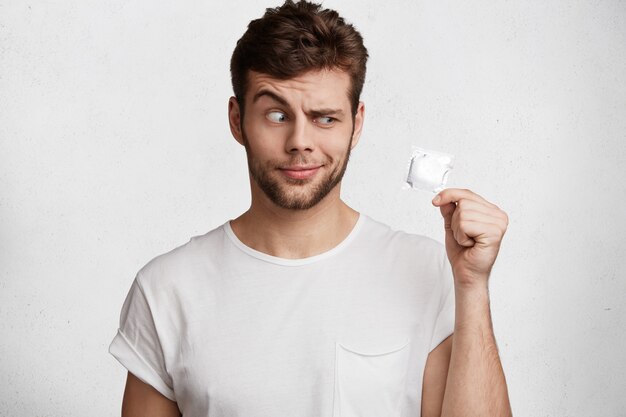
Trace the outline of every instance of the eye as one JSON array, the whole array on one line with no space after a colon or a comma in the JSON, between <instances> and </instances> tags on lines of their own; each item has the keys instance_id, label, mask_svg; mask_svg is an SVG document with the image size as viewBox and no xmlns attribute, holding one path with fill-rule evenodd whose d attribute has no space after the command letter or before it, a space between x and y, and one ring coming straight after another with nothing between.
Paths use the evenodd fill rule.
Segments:
<instances>
[{"instance_id":1,"label":"eye","mask_svg":"<svg viewBox=\"0 0 626 417\"><path fill-rule=\"evenodd\" d=\"M283 113L279 111L271 111L273 112L269 112L266 116L270 121L277 123L281 123L285 121L287 116Z\"/></svg>"},{"instance_id":2,"label":"eye","mask_svg":"<svg viewBox=\"0 0 626 417\"><path fill-rule=\"evenodd\" d=\"M321 125L323 125L328 126L333 124L336 120L336 119L332 117L323 116L315 119L315 122Z\"/></svg>"}]
</instances>

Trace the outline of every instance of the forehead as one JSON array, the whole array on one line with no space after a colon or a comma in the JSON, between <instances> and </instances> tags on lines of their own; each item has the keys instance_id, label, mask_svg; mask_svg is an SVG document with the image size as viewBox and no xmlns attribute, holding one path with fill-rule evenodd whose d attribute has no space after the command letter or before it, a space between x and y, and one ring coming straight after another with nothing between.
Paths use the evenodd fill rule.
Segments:
<instances>
[{"instance_id":1,"label":"forehead","mask_svg":"<svg viewBox=\"0 0 626 417\"><path fill-rule=\"evenodd\" d=\"M350 106L349 93L351 81L349 74L345 71L327 69L310 71L289 79L278 79L264 73L249 71L248 78L248 86L245 100L251 100L261 91L269 91L278 95L293 104L325 105L344 106Z\"/></svg>"}]
</instances>

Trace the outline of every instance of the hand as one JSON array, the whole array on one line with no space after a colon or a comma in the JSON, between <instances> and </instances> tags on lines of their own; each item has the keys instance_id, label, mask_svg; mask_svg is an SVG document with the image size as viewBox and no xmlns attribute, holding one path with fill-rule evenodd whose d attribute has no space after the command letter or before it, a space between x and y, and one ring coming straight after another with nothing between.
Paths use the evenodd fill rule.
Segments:
<instances>
[{"instance_id":1,"label":"hand","mask_svg":"<svg viewBox=\"0 0 626 417\"><path fill-rule=\"evenodd\" d=\"M480 196L467 189L448 188L441 191L433 200L433 205L438 206L444 219L446 252L454 274L456 284L465 288L486 287L491 270L499 251L501 241L508 225L508 217L506 213Z\"/></svg>"}]
</instances>

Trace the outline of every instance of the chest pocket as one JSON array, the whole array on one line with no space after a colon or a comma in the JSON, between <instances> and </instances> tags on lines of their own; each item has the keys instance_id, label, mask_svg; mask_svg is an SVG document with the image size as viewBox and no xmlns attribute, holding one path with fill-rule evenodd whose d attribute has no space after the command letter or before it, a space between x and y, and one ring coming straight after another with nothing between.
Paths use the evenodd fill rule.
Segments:
<instances>
[{"instance_id":1,"label":"chest pocket","mask_svg":"<svg viewBox=\"0 0 626 417\"><path fill-rule=\"evenodd\" d=\"M409 356L409 339L386 349L379 349L372 351L352 348L338 342L336 343L334 408L333 417L401 417L403 403L406 391L406 380Z\"/></svg>"}]
</instances>

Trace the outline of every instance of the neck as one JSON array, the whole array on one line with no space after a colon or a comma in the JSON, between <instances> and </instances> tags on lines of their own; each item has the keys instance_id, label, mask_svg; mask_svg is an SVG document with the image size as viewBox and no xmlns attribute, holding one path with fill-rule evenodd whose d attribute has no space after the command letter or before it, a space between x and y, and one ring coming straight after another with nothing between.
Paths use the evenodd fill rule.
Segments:
<instances>
[{"instance_id":1,"label":"neck","mask_svg":"<svg viewBox=\"0 0 626 417\"><path fill-rule=\"evenodd\" d=\"M258 251L274 256L289 259L298 259L314 256L325 252L335 247L349 235L359 217L359 213L352 209L340 199L340 184L338 184L327 196L312 208L305 210L288 210L275 205L263 194L252 192L252 203L249 209L230 223L233 231L244 244Z\"/></svg>"}]
</instances>

